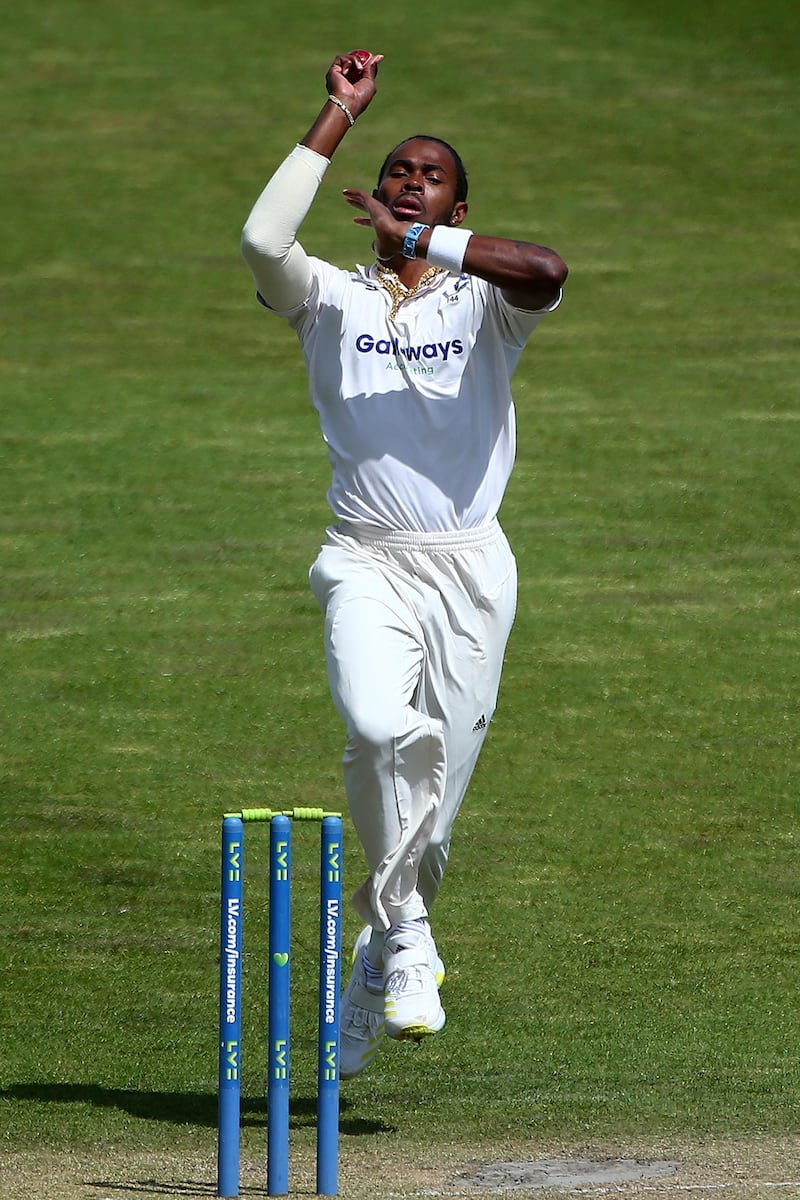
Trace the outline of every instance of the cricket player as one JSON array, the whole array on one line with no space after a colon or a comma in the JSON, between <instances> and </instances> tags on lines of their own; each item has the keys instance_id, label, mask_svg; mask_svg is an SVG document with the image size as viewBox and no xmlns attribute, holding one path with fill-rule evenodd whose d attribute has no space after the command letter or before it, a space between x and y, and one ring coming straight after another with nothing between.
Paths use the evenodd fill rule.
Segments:
<instances>
[{"instance_id":1,"label":"cricket player","mask_svg":"<svg viewBox=\"0 0 800 1200\"><path fill-rule=\"evenodd\" d=\"M346 189L343 195L372 239L373 262L347 271L307 254L296 238L336 149L374 99L381 55L357 50L336 57L326 75L327 97L315 122L268 182L245 224L241 245L263 306L287 320L298 337L331 466L328 500L334 519L309 578L324 617L325 654L332 699L345 725L344 781L351 816L370 872L352 900L364 921L342 1005L340 1073L354 1077L370 1062L385 1038L419 1040L442 1029L446 1019L438 992L445 973L428 921L448 859L452 828L495 710L505 649L516 609L516 564L497 515L515 458L515 417L509 382L527 340L542 319L558 306L568 269L556 252L536 244L474 233L467 228L467 178L461 159L450 145L428 134L409 137L392 150L380 169L376 190Z\"/></svg>"}]
</instances>

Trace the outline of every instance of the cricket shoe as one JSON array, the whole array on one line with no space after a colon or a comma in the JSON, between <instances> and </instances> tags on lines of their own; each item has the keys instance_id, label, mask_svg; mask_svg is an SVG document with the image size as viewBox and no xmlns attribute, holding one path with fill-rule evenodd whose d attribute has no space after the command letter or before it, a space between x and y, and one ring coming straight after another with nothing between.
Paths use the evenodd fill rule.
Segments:
<instances>
[{"instance_id":1,"label":"cricket shoe","mask_svg":"<svg viewBox=\"0 0 800 1200\"><path fill-rule=\"evenodd\" d=\"M373 1060L384 1040L384 994L379 971L374 973L377 989L368 985L368 966L366 962L366 952L372 933L371 927L366 925L356 940L353 953L353 966L350 980L342 998L340 1013L340 1046L339 1073L341 1078L351 1078L361 1073Z\"/></svg>"},{"instance_id":2,"label":"cricket shoe","mask_svg":"<svg viewBox=\"0 0 800 1200\"><path fill-rule=\"evenodd\" d=\"M444 977L444 968L426 920L405 921L392 928L386 936L384 947L385 1034L393 1039L418 1041L441 1030L445 1023L445 1013L440 1002L438 984Z\"/></svg>"}]
</instances>

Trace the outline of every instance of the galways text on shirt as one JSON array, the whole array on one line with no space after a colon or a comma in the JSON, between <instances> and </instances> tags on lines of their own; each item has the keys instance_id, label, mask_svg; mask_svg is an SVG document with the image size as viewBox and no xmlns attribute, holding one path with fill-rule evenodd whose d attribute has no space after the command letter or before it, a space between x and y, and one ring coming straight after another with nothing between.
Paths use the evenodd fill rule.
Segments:
<instances>
[{"instance_id":1,"label":"galways text on shirt","mask_svg":"<svg viewBox=\"0 0 800 1200\"><path fill-rule=\"evenodd\" d=\"M337 519L397 530L435 532L477 528L490 522L498 512L515 458L515 416L509 383L528 337L546 314L559 304L533 314L509 307L496 288L473 276L443 273L400 306L396 319L390 319L391 299L372 268L349 272L312 257L313 291L304 305L285 315L297 333L307 365L311 398L318 413L333 472L327 501Z\"/></svg>"}]
</instances>

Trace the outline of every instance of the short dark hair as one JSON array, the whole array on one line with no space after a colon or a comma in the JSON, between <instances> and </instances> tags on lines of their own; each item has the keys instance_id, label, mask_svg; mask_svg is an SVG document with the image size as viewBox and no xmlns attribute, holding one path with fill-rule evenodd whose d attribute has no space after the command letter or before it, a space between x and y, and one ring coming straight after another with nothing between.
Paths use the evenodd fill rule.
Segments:
<instances>
[{"instance_id":1,"label":"short dark hair","mask_svg":"<svg viewBox=\"0 0 800 1200\"><path fill-rule=\"evenodd\" d=\"M456 177L455 198L456 202L466 201L468 192L468 179L466 170L461 157L451 144L439 137L427 134L414 134L404 139L393 148L386 157L382 164L378 174L378 185L379 187L389 163L400 147L413 140L427 140L437 143L445 148L451 155L454 161L456 170Z\"/></svg>"}]
</instances>

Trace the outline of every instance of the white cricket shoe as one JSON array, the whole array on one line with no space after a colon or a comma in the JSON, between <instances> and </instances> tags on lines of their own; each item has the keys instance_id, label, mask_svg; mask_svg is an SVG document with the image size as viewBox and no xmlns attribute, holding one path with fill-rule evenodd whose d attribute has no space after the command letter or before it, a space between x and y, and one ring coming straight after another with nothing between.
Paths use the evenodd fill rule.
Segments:
<instances>
[{"instance_id":1,"label":"white cricket shoe","mask_svg":"<svg viewBox=\"0 0 800 1200\"><path fill-rule=\"evenodd\" d=\"M384 994L381 986L377 992L368 987L364 957L373 932L370 926L365 926L356 940L353 953L353 968L348 985L342 997L340 1012L340 1046L339 1073L341 1078L351 1078L362 1072L373 1060L384 1040Z\"/></svg>"},{"instance_id":2,"label":"white cricket shoe","mask_svg":"<svg viewBox=\"0 0 800 1200\"><path fill-rule=\"evenodd\" d=\"M445 1013L440 1002L438 984L444 977L444 969L428 924L425 920L405 921L392 928L386 935L384 947L385 1034L393 1039L418 1041L441 1030L445 1023Z\"/></svg>"}]
</instances>

